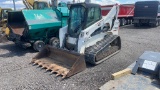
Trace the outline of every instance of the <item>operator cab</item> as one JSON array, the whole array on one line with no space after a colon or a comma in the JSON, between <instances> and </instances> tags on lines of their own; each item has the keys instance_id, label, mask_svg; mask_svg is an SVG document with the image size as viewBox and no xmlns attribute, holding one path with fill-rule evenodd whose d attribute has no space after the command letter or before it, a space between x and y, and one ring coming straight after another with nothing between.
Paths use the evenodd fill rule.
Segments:
<instances>
[{"instance_id":1,"label":"operator cab","mask_svg":"<svg viewBox=\"0 0 160 90\"><path fill-rule=\"evenodd\" d=\"M0 26L6 25L7 20L8 16L8 12L13 10L8 8L2 8L4 9L0 9Z\"/></svg>"},{"instance_id":2,"label":"operator cab","mask_svg":"<svg viewBox=\"0 0 160 90\"><path fill-rule=\"evenodd\" d=\"M102 19L100 18L102 18L100 5L88 3L80 3L76 4L72 4L71 6L69 6L70 11L68 23L68 31L70 35L69 36L76 38L78 38L81 31L92 25L96 22L100 20Z\"/></svg>"},{"instance_id":3,"label":"operator cab","mask_svg":"<svg viewBox=\"0 0 160 90\"><path fill-rule=\"evenodd\" d=\"M13 10L11 9L2 9L0 13L0 20L5 19L7 19L8 15L8 12Z\"/></svg>"},{"instance_id":4,"label":"operator cab","mask_svg":"<svg viewBox=\"0 0 160 90\"><path fill-rule=\"evenodd\" d=\"M35 1L33 5L33 9L35 9L39 10L40 8L40 10L44 9L49 8L48 4L47 3L47 2L40 1L42 2L38 1Z\"/></svg>"},{"instance_id":5,"label":"operator cab","mask_svg":"<svg viewBox=\"0 0 160 90\"><path fill-rule=\"evenodd\" d=\"M70 11L69 15L68 24L68 33L66 35L66 39L65 44L64 44L67 49L76 51L78 50L77 45L78 47L78 40L81 32L92 25L98 21L102 19L101 10L101 9L100 5L88 3L75 3L77 4L68 5ZM100 29L97 29L97 31L100 31Z\"/></svg>"}]
</instances>

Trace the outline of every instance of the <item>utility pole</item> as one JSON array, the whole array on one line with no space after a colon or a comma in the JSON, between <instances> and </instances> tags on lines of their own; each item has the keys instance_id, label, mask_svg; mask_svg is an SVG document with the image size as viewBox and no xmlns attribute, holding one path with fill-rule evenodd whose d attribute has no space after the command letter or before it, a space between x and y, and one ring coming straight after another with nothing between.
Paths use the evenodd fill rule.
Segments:
<instances>
[{"instance_id":1,"label":"utility pole","mask_svg":"<svg viewBox=\"0 0 160 90\"><path fill-rule=\"evenodd\" d=\"M15 2L15 0L13 0L14 10L15 11L16 11Z\"/></svg>"}]
</instances>

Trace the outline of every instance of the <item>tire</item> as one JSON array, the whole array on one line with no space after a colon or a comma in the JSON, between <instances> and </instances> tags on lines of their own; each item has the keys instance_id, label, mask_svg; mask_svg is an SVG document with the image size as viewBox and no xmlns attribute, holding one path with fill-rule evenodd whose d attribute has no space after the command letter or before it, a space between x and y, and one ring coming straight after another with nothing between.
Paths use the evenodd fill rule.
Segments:
<instances>
[{"instance_id":1,"label":"tire","mask_svg":"<svg viewBox=\"0 0 160 90\"><path fill-rule=\"evenodd\" d=\"M123 18L122 21L122 26L126 25L127 23L126 19Z\"/></svg>"},{"instance_id":2,"label":"tire","mask_svg":"<svg viewBox=\"0 0 160 90\"><path fill-rule=\"evenodd\" d=\"M138 24L136 23L134 23L134 27L138 27Z\"/></svg>"},{"instance_id":3,"label":"tire","mask_svg":"<svg viewBox=\"0 0 160 90\"><path fill-rule=\"evenodd\" d=\"M130 24L130 20L128 18L126 21L126 25L129 25Z\"/></svg>"},{"instance_id":4,"label":"tire","mask_svg":"<svg viewBox=\"0 0 160 90\"><path fill-rule=\"evenodd\" d=\"M158 27L159 26L159 22L157 20L156 23L155 27Z\"/></svg>"},{"instance_id":5,"label":"tire","mask_svg":"<svg viewBox=\"0 0 160 90\"><path fill-rule=\"evenodd\" d=\"M135 23L134 26L136 27L140 27L141 25L141 23Z\"/></svg>"},{"instance_id":6,"label":"tire","mask_svg":"<svg viewBox=\"0 0 160 90\"><path fill-rule=\"evenodd\" d=\"M155 27L159 26L159 22L157 20L156 23L151 23L150 27L151 25L151 27Z\"/></svg>"},{"instance_id":7,"label":"tire","mask_svg":"<svg viewBox=\"0 0 160 90\"><path fill-rule=\"evenodd\" d=\"M122 19L119 19L120 25L120 26L124 26L122 24Z\"/></svg>"},{"instance_id":8,"label":"tire","mask_svg":"<svg viewBox=\"0 0 160 90\"><path fill-rule=\"evenodd\" d=\"M132 20L130 18L129 21L128 25L129 23L129 25L132 24Z\"/></svg>"},{"instance_id":9,"label":"tire","mask_svg":"<svg viewBox=\"0 0 160 90\"><path fill-rule=\"evenodd\" d=\"M49 42L50 45L54 47L60 47L60 43L58 38L54 37L52 37Z\"/></svg>"},{"instance_id":10,"label":"tire","mask_svg":"<svg viewBox=\"0 0 160 90\"><path fill-rule=\"evenodd\" d=\"M37 41L33 44L33 48L34 50L39 52L40 51L44 48L45 44L43 41L37 40L39 41Z\"/></svg>"},{"instance_id":11,"label":"tire","mask_svg":"<svg viewBox=\"0 0 160 90\"><path fill-rule=\"evenodd\" d=\"M152 23L149 24L150 27L154 27L154 24Z\"/></svg>"},{"instance_id":12,"label":"tire","mask_svg":"<svg viewBox=\"0 0 160 90\"><path fill-rule=\"evenodd\" d=\"M133 20L131 18L131 24L133 24Z\"/></svg>"}]
</instances>

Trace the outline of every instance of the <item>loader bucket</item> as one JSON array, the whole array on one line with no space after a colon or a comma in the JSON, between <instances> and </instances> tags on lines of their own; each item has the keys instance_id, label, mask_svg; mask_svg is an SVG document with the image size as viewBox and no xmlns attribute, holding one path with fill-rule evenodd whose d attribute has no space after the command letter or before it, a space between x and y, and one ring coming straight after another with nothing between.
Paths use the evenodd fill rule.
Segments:
<instances>
[{"instance_id":1,"label":"loader bucket","mask_svg":"<svg viewBox=\"0 0 160 90\"><path fill-rule=\"evenodd\" d=\"M34 63L34 65L37 65L41 67L46 69L47 71L50 70L51 70L52 73L56 73L56 77L57 76L61 75L63 77L61 78L66 78L71 76L82 71L86 68L86 64L85 62L84 55L79 54L74 52L72 52L65 50L54 47L48 46L47 46L42 50L32 59L31 63Z\"/></svg>"}]
</instances>

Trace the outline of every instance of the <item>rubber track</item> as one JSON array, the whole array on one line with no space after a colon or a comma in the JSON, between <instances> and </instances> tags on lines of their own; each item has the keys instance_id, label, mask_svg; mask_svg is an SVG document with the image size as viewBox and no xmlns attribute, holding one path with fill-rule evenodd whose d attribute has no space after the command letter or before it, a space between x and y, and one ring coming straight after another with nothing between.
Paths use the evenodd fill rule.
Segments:
<instances>
[{"instance_id":1,"label":"rubber track","mask_svg":"<svg viewBox=\"0 0 160 90\"><path fill-rule=\"evenodd\" d=\"M110 43L111 43L116 39L117 39L118 36L116 35L107 35L100 41L99 41L94 45L87 48L86 47L85 54L85 60L90 63L95 65L96 64L100 64L98 63L102 62L102 60L115 52L119 50L120 46L112 45L111 47Z\"/></svg>"}]
</instances>

